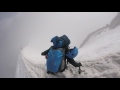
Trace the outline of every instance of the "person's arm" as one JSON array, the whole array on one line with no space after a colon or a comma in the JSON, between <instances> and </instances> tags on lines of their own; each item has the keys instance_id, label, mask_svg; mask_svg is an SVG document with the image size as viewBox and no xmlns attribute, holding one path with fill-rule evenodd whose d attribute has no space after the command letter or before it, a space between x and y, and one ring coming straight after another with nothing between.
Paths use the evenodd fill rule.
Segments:
<instances>
[{"instance_id":1,"label":"person's arm","mask_svg":"<svg viewBox=\"0 0 120 90\"><path fill-rule=\"evenodd\" d=\"M78 64L74 59L69 58L66 56L67 61L75 67L79 67L83 65L79 62Z\"/></svg>"},{"instance_id":2,"label":"person's arm","mask_svg":"<svg viewBox=\"0 0 120 90\"><path fill-rule=\"evenodd\" d=\"M40 54L44 56L47 55L50 49L50 48L45 51Z\"/></svg>"}]
</instances>

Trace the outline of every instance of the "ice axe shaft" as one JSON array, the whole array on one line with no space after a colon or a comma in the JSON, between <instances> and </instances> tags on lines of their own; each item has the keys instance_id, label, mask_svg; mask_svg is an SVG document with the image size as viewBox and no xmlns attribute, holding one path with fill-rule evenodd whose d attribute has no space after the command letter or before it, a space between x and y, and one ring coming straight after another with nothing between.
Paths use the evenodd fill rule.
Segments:
<instances>
[{"instance_id":1,"label":"ice axe shaft","mask_svg":"<svg viewBox=\"0 0 120 90\"><path fill-rule=\"evenodd\" d=\"M81 71L80 67L79 66L78 72L80 75Z\"/></svg>"}]
</instances>

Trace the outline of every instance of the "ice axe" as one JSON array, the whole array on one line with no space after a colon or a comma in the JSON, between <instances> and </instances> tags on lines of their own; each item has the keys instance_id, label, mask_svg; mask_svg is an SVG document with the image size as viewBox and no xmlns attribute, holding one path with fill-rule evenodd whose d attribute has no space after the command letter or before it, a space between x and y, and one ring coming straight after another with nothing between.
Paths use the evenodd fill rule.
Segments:
<instances>
[{"instance_id":1,"label":"ice axe","mask_svg":"<svg viewBox=\"0 0 120 90\"><path fill-rule=\"evenodd\" d=\"M78 72L80 74L81 74L81 70L79 66ZM81 65L80 66L82 66L82 64L80 62Z\"/></svg>"},{"instance_id":2,"label":"ice axe","mask_svg":"<svg viewBox=\"0 0 120 90\"><path fill-rule=\"evenodd\" d=\"M78 72L80 75L81 71L80 67L79 66Z\"/></svg>"}]
</instances>

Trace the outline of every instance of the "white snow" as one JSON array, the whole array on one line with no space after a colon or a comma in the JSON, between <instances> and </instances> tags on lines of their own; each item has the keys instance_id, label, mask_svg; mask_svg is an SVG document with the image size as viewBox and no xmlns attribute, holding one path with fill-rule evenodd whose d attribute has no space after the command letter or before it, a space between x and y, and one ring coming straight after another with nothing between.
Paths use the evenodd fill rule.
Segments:
<instances>
[{"instance_id":1,"label":"white snow","mask_svg":"<svg viewBox=\"0 0 120 90\"><path fill-rule=\"evenodd\" d=\"M120 78L120 48L119 50L120 44L120 26L119 26L112 30L106 29L104 30L100 33L93 35L89 40L83 47L79 49L79 53L77 57L74 59L78 62L81 62L83 65L84 66L80 68L83 70L86 70L80 74L78 74L78 68L71 66L73 65L68 64L68 70L64 70L66 71L57 75L58 76L48 75L46 72L46 61L45 57L41 56L41 52L43 51L38 50L33 47L29 46L29 45L22 50L18 61L18 66L16 74L17 79L18 78L39 78Z\"/></svg>"}]
</instances>

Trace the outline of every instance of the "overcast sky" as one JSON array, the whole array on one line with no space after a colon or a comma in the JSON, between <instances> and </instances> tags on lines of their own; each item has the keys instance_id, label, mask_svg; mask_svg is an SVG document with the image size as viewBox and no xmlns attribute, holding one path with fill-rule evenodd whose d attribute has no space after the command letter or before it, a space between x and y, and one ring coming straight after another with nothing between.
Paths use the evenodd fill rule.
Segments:
<instances>
[{"instance_id":1,"label":"overcast sky","mask_svg":"<svg viewBox=\"0 0 120 90\"><path fill-rule=\"evenodd\" d=\"M32 43L33 46L39 45L40 46L39 49L43 50L49 48L50 44L51 45L50 41L52 37L56 35L60 36L64 34L65 34L70 38L71 42L70 46L75 46L79 47L80 45L87 36L90 33L110 23L110 21L114 18L117 13L118 12L0 12L0 78L3 77L14 77L15 73L16 65L17 58L19 53L20 53L20 49L21 47L25 47L28 43Z\"/></svg>"}]
</instances>

